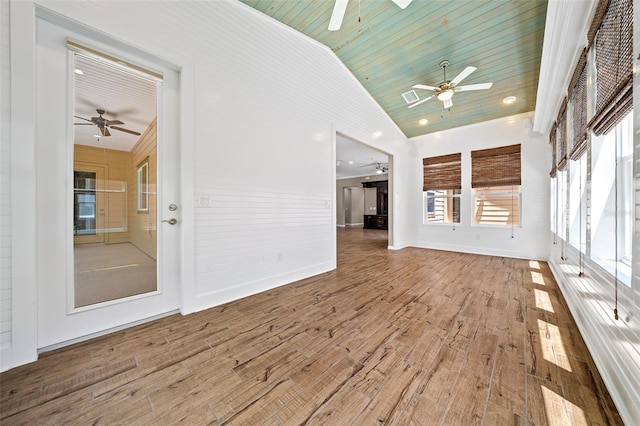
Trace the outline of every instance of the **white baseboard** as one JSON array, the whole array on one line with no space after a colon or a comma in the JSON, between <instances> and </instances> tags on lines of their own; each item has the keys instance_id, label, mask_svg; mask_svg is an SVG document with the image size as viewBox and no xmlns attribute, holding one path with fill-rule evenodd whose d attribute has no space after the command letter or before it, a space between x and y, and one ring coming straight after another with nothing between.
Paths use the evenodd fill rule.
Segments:
<instances>
[{"instance_id":1,"label":"white baseboard","mask_svg":"<svg viewBox=\"0 0 640 426\"><path fill-rule=\"evenodd\" d=\"M312 266L261 279L245 283L238 286L204 294L197 295L195 299L196 311L200 311L262 292L303 279L333 270L337 267L334 261Z\"/></svg>"}]
</instances>

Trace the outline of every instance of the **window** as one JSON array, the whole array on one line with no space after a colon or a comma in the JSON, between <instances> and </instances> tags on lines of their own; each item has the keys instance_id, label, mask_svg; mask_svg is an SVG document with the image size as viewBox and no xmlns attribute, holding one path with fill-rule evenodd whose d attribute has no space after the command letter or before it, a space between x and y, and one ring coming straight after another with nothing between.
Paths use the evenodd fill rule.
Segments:
<instances>
[{"instance_id":1,"label":"window","mask_svg":"<svg viewBox=\"0 0 640 426\"><path fill-rule=\"evenodd\" d=\"M586 156L582 155L578 160L570 162L570 168L569 172L570 176L569 203L569 243L573 246L577 248L584 254L586 250L586 202L587 164Z\"/></svg>"},{"instance_id":2,"label":"window","mask_svg":"<svg viewBox=\"0 0 640 426\"><path fill-rule=\"evenodd\" d=\"M423 159L423 223L460 223L461 168L461 153L427 158Z\"/></svg>"},{"instance_id":3,"label":"window","mask_svg":"<svg viewBox=\"0 0 640 426\"><path fill-rule=\"evenodd\" d=\"M78 171L74 171L74 235L96 235L96 180L97 174L94 172Z\"/></svg>"},{"instance_id":4,"label":"window","mask_svg":"<svg viewBox=\"0 0 640 426\"><path fill-rule=\"evenodd\" d=\"M615 125L610 132L593 138L592 147L591 200L591 257L600 265L611 272L615 269L621 272L619 279L630 286L630 268L632 255L633 221L633 173L632 169L633 135L632 113L629 113L622 121Z\"/></svg>"},{"instance_id":5,"label":"window","mask_svg":"<svg viewBox=\"0 0 640 426\"><path fill-rule=\"evenodd\" d=\"M140 212L147 212L149 209L149 165L148 160L146 160L138 166L137 171L137 183L138 181L137 190L137 210Z\"/></svg>"},{"instance_id":6,"label":"window","mask_svg":"<svg viewBox=\"0 0 640 426\"><path fill-rule=\"evenodd\" d=\"M550 229L552 233L557 234L557 180L556 175L550 179Z\"/></svg>"},{"instance_id":7,"label":"window","mask_svg":"<svg viewBox=\"0 0 640 426\"><path fill-rule=\"evenodd\" d=\"M521 172L520 144L471 152L472 162L472 187L474 191L474 204L475 208L474 223L480 225L497 225L501 226L508 225L512 226L520 225L521 197L520 198Z\"/></svg>"},{"instance_id":8,"label":"window","mask_svg":"<svg viewBox=\"0 0 640 426\"><path fill-rule=\"evenodd\" d=\"M514 185L512 186L498 186L483 188L474 188L474 200L475 204L474 223L481 225L519 225L520 209L520 185Z\"/></svg>"},{"instance_id":9,"label":"window","mask_svg":"<svg viewBox=\"0 0 640 426\"><path fill-rule=\"evenodd\" d=\"M452 189L450 190L432 190L424 192L425 212L426 210L425 223L460 223L460 197L461 193L460 189Z\"/></svg>"},{"instance_id":10,"label":"window","mask_svg":"<svg viewBox=\"0 0 640 426\"><path fill-rule=\"evenodd\" d=\"M568 192L567 185L567 170L562 170L557 172L557 192L558 190L557 199L557 234L562 240L566 241L566 233L567 227L566 216L567 196Z\"/></svg>"}]
</instances>

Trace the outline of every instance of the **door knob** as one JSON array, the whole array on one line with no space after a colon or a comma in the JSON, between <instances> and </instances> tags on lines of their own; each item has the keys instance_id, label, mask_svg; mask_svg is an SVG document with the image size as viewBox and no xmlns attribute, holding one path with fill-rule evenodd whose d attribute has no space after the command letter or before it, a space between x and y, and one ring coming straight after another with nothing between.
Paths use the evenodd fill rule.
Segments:
<instances>
[{"instance_id":1,"label":"door knob","mask_svg":"<svg viewBox=\"0 0 640 426\"><path fill-rule=\"evenodd\" d=\"M170 224L170 225L174 225L178 223L177 219L173 218L171 218L167 220L162 220L162 222L166 222Z\"/></svg>"}]
</instances>

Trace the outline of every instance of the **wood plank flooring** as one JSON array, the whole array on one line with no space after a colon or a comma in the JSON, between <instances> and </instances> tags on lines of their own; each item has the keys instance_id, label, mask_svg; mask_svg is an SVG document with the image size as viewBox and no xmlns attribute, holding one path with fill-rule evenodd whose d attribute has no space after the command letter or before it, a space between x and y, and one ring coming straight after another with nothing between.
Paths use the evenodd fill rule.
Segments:
<instances>
[{"instance_id":1,"label":"wood plank flooring","mask_svg":"<svg viewBox=\"0 0 640 426\"><path fill-rule=\"evenodd\" d=\"M1 398L0 421L3 425L42 424L117 424L152 425L187 424L288 425L305 424L356 425L558 425L623 424L591 359L546 263L542 262L411 248L389 252L386 231L338 228L338 270L188 316L175 315L41 355L37 362L0 374Z\"/></svg>"}]
</instances>

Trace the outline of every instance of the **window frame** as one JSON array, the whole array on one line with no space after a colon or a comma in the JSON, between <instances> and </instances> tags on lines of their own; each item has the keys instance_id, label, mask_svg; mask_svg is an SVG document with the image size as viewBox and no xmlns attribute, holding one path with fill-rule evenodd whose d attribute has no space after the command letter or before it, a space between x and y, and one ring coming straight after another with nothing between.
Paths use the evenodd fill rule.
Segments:
<instances>
[{"instance_id":1,"label":"window frame","mask_svg":"<svg viewBox=\"0 0 640 426\"><path fill-rule=\"evenodd\" d=\"M149 159L147 158L137 166L137 213L149 213Z\"/></svg>"},{"instance_id":2,"label":"window frame","mask_svg":"<svg viewBox=\"0 0 640 426\"><path fill-rule=\"evenodd\" d=\"M423 191L423 225L438 225L461 224L461 196L462 191L459 189L437 190L433 189L431 190ZM443 221L429 220L429 214L436 215L436 203L440 200L443 202L451 198L452 204L451 221L441 220ZM429 203L433 202L433 211L429 212ZM438 192L448 192L450 191L453 193L435 194ZM457 221L455 220L457 215Z\"/></svg>"}]
</instances>

